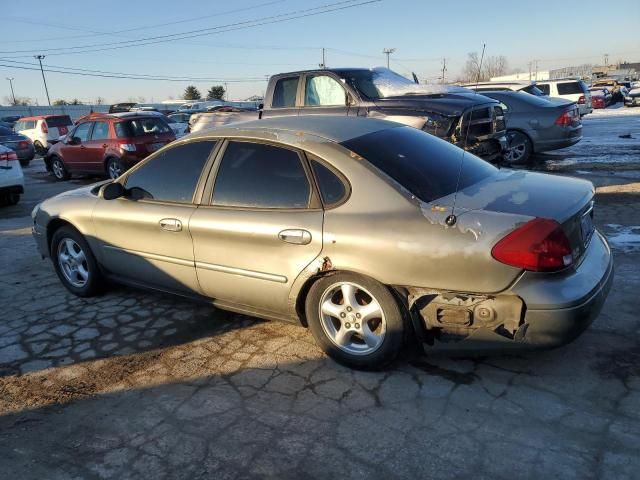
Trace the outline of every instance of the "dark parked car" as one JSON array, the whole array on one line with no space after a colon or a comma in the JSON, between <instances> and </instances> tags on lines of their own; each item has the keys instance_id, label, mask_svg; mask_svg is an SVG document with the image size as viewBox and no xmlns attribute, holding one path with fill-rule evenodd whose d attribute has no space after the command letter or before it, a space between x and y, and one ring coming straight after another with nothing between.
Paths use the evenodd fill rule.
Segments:
<instances>
[{"instance_id":1,"label":"dark parked car","mask_svg":"<svg viewBox=\"0 0 640 480\"><path fill-rule=\"evenodd\" d=\"M129 112L132 107L133 107L138 104L136 103L129 102L125 102L123 103L119 103L111 105L108 113L120 113Z\"/></svg>"},{"instance_id":2,"label":"dark parked car","mask_svg":"<svg viewBox=\"0 0 640 480\"><path fill-rule=\"evenodd\" d=\"M153 152L175 139L175 135L163 116L157 113L137 113L129 112L116 114L94 114L79 122L68 135L50 149L45 159L46 168L59 180L68 179L72 173L82 173L105 174L113 179Z\"/></svg>"},{"instance_id":3,"label":"dark parked car","mask_svg":"<svg viewBox=\"0 0 640 480\"><path fill-rule=\"evenodd\" d=\"M498 92L484 92L485 95L499 101L505 113L509 143L509 147L504 157L505 162L516 164L521 164L526 162L532 153L539 153L567 147L573 145L582 139L582 124L576 103L560 104L550 101L543 97L538 97L522 92L512 92L500 91Z\"/></svg>"},{"instance_id":4,"label":"dark parked car","mask_svg":"<svg viewBox=\"0 0 640 480\"><path fill-rule=\"evenodd\" d=\"M24 135L15 132L11 129L0 125L0 145L3 145L15 151L18 158L22 166L27 166L34 157L35 156L35 152L33 144L29 138Z\"/></svg>"},{"instance_id":5,"label":"dark parked car","mask_svg":"<svg viewBox=\"0 0 640 480\"><path fill-rule=\"evenodd\" d=\"M12 128L15 124L21 117L19 116L3 116L5 117L0 117L0 123L3 123L8 125Z\"/></svg>"},{"instance_id":6,"label":"dark parked car","mask_svg":"<svg viewBox=\"0 0 640 480\"><path fill-rule=\"evenodd\" d=\"M488 160L501 158L507 143L502 109L495 100L460 87L420 85L386 68L337 68L294 72L279 74L270 78L262 109L257 118L306 115L331 115L367 117L391 120L420 129L448 141ZM213 124L227 124L233 121L229 113L221 113L221 121ZM246 112L237 114L239 121L248 119Z\"/></svg>"}]
</instances>

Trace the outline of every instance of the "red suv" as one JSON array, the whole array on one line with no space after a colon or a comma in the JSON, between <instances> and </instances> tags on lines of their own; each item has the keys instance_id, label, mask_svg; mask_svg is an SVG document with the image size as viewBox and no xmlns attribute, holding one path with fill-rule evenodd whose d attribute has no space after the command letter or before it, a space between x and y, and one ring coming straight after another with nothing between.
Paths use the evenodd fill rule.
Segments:
<instances>
[{"instance_id":1,"label":"red suv","mask_svg":"<svg viewBox=\"0 0 640 480\"><path fill-rule=\"evenodd\" d=\"M74 128L62 140L51 147L45 159L46 168L59 180L66 180L74 173L82 173L105 174L114 179L126 170L166 144L176 139L175 135L162 115L136 112L130 113L104 114L94 114L81 118Z\"/></svg>"}]
</instances>

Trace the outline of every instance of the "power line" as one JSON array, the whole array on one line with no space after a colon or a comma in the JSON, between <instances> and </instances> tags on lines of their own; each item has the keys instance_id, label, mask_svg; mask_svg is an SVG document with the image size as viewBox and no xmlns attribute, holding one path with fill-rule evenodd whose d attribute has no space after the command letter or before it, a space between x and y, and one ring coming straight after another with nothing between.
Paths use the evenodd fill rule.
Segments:
<instances>
[{"instance_id":1,"label":"power line","mask_svg":"<svg viewBox=\"0 0 640 480\"><path fill-rule=\"evenodd\" d=\"M60 47L40 50L52 55L83 53L134 47L211 35L289 21L357 7L369 4L378 3L383 0L345 0L319 6L261 18L201 29L172 34L140 38L136 40L129 40L69 47ZM16 50L12 51L0 51L3 54L26 53L33 53L35 50Z\"/></svg>"}]
</instances>

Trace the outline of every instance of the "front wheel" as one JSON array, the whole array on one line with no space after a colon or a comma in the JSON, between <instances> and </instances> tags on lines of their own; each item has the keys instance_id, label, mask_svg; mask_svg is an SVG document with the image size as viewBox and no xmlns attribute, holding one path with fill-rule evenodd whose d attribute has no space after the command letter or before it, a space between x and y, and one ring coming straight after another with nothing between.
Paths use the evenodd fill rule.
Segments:
<instances>
[{"instance_id":1,"label":"front wheel","mask_svg":"<svg viewBox=\"0 0 640 480\"><path fill-rule=\"evenodd\" d=\"M101 290L102 284L102 276L95 258L87 242L79 232L70 226L64 226L55 231L51 245L51 256L57 275L65 287L74 294L81 297L93 296Z\"/></svg>"},{"instance_id":2,"label":"front wheel","mask_svg":"<svg viewBox=\"0 0 640 480\"><path fill-rule=\"evenodd\" d=\"M60 158L56 156L51 161L51 170L57 180L66 180L70 178L70 175L67 170L63 162Z\"/></svg>"},{"instance_id":3,"label":"front wheel","mask_svg":"<svg viewBox=\"0 0 640 480\"><path fill-rule=\"evenodd\" d=\"M118 158L111 158L106 162L106 167L107 175L112 179L117 179L123 172L123 168L121 163Z\"/></svg>"},{"instance_id":4,"label":"front wheel","mask_svg":"<svg viewBox=\"0 0 640 480\"><path fill-rule=\"evenodd\" d=\"M527 135L517 131L510 131L506 133L509 140L509 146L504 156L504 162L515 165L520 164L525 164L528 160L533 150L531 141Z\"/></svg>"},{"instance_id":5,"label":"front wheel","mask_svg":"<svg viewBox=\"0 0 640 480\"><path fill-rule=\"evenodd\" d=\"M392 361L402 348L406 329L400 307L391 293L385 286L372 279L351 273L339 273L324 277L313 284L306 299L305 311L310 329L316 341L326 354L341 364L358 369L378 369Z\"/></svg>"}]
</instances>

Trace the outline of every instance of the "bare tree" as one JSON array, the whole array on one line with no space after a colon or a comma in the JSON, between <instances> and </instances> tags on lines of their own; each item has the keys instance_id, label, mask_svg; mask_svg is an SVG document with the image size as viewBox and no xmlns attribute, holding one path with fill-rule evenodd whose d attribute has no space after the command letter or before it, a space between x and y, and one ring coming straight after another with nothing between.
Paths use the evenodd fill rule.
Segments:
<instances>
[{"instance_id":1,"label":"bare tree","mask_svg":"<svg viewBox=\"0 0 640 480\"><path fill-rule=\"evenodd\" d=\"M506 74L508 70L508 63L505 56L491 56L485 57L482 61L482 66L480 66L480 55L476 52L472 52L468 54L467 60L463 69L460 80L463 82L469 83L477 81L488 81L490 78Z\"/></svg>"}]
</instances>

